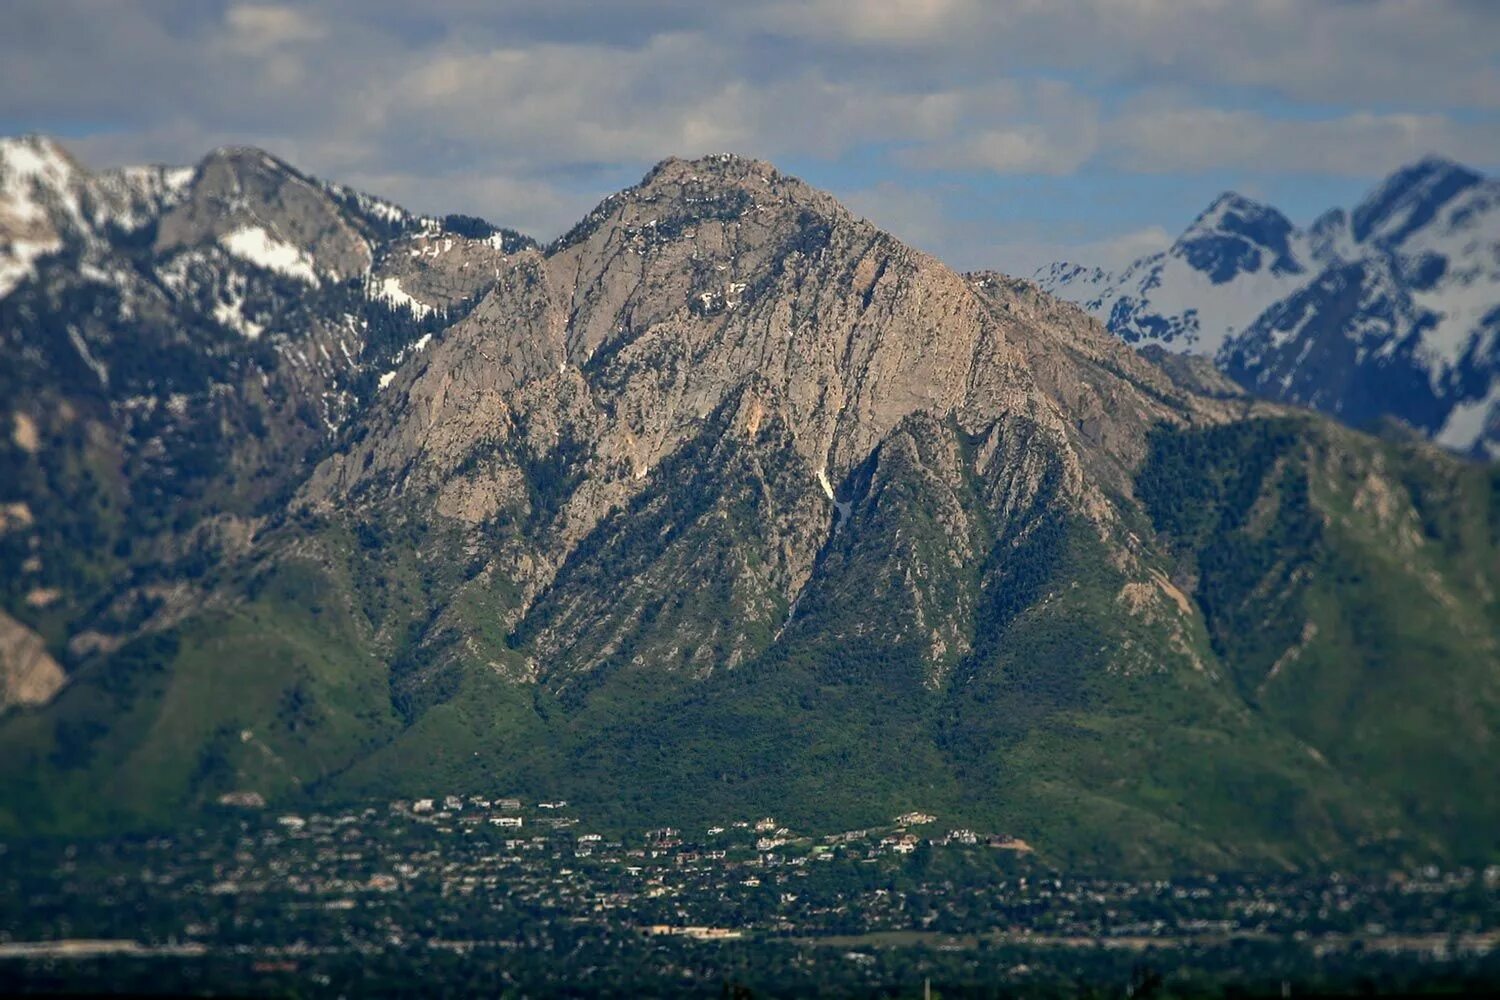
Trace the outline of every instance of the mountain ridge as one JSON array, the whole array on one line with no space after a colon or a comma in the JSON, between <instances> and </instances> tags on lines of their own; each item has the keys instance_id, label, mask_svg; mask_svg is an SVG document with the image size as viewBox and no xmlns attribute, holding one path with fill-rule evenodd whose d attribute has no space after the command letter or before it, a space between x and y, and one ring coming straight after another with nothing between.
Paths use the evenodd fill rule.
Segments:
<instances>
[{"instance_id":1,"label":"mountain ridge","mask_svg":"<svg viewBox=\"0 0 1500 1000\"><path fill-rule=\"evenodd\" d=\"M1115 274L1058 263L1037 271L1042 287L1084 305L1127 341L1211 357L1234 379L1261 396L1314 407L1360 426L1384 417L1400 418L1453 450L1491 458L1500 447L1500 374L1500 273L1495 263L1500 242L1500 182L1441 157L1430 156L1397 171L1369 192L1352 210L1330 209L1302 231L1271 208L1230 193L1218 197L1168 250L1139 259ZM1259 222L1259 229L1236 217L1233 234L1214 228L1227 202Z\"/></svg>"},{"instance_id":2,"label":"mountain ridge","mask_svg":"<svg viewBox=\"0 0 1500 1000\"><path fill-rule=\"evenodd\" d=\"M0 468L30 522L0 533L9 579L2 609L41 639L67 675L55 698L0 716L0 829L50 832L166 824L237 791L284 803L490 789L578 801L624 825L767 811L812 826L859 823L917 806L1014 831L1058 863L1122 867L1315 865L1373 855L1482 857L1498 802L1482 792L1448 808L1450 785L1413 782L1413 760L1472 790L1492 751L1454 748L1447 733L1496 713L1497 477L1417 444L1372 439L1298 410L1236 394L1190 365L1155 365L1076 308L1012 277L957 273L763 162L724 156L664 161L547 247L470 220L426 220L236 153L196 172L176 203L132 237L95 234L96 283L76 257L49 255L0 302L12 424L34 429L0 447ZM266 241L225 246L253 218ZM1317 690L1329 713L1306 713L1299 690Z\"/></svg>"}]
</instances>

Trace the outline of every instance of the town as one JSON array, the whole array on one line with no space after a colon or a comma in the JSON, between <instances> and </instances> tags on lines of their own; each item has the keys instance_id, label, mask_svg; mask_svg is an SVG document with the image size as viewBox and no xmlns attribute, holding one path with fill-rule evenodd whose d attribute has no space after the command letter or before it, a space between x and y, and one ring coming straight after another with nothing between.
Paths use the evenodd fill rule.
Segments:
<instances>
[{"instance_id":1,"label":"town","mask_svg":"<svg viewBox=\"0 0 1500 1000\"><path fill-rule=\"evenodd\" d=\"M1007 834L948 826L936 815L913 810L873 828L826 832L798 831L772 817L736 817L620 835L597 829L566 801L438 795L332 811L276 812L253 796L231 796L190 831L97 842L17 842L0 850L0 987L47 982L70 989L143 977L142 983L234 982L251 992L344 984L355 969L417 953L425 964L463 960L507 987L550 988L566 982L601 991L626 969L659 992L713 988L732 979L764 990L908 987L916 974L952 982L998 979L1043 992L1076 969L1123 982L1145 969L1242 969L1268 990L1386 962L1383 977L1489 970L1500 956L1500 868L1396 871L1358 876L1285 874L1131 880L1067 874L1049 867L1027 843Z\"/></svg>"}]
</instances>

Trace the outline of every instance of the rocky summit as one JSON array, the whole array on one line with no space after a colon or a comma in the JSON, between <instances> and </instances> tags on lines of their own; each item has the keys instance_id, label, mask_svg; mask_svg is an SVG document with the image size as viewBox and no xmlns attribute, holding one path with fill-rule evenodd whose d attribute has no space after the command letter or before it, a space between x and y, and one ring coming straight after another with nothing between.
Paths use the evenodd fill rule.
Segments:
<instances>
[{"instance_id":1,"label":"rocky summit","mask_svg":"<svg viewBox=\"0 0 1500 1000\"><path fill-rule=\"evenodd\" d=\"M805 825L862 824L920 807L1022 838L1046 859L1119 868L1300 866L1370 857L1477 858L1495 850L1500 707L1500 473L1402 434L1374 437L1285 404L1259 401L1193 359L1139 353L1079 308L1005 275L955 273L766 163L732 156L665 161L548 246L469 216L430 218L307 175L256 149L219 149L193 168L89 172L45 138L0 145L0 394L9 428L0 449L0 705L0 828L31 833L170 825L228 794L281 803L483 791L569 799L623 824L771 812ZM1297 274L1297 233L1233 200L1221 204L1183 255Z\"/></svg>"}]
</instances>

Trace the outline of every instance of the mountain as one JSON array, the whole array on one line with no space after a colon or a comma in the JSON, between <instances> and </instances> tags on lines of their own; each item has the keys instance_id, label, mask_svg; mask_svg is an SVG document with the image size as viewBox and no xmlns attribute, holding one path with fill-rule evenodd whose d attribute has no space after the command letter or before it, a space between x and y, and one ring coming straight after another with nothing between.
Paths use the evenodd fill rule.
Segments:
<instances>
[{"instance_id":1,"label":"mountain","mask_svg":"<svg viewBox=\"0 0 1500 1000\"><path fill-rule=\"evenodd\" d=\"M1059 263L1035 275L1041 288L1086 307L1128 342L1210 357L1239 384L1267 398L1314 407L1360 426L1397 417L1454 451L1500 457L1500 182L1448 161L1432 157L1396 172L1351 211L1332 210L1301 231L1274 209L1232 193L1217 199L1168 250L1140 259L1117 273Z\"/></svg>"},{"instance_id":2,"label":"mountain","mask_svg":"<svg viewBox=\"0 0 1500 1000\"><path fill-rule=\"evenodd\" d=\"M1057 863L1136 869L1309 865L1393 857L1492 857L1500 711L1500 474L1416 441L1372 438L1308 413L1254 400L1200 365L1140 355L1077 308L1000 274L959 275L766 163L730 156L665 161L548 246L464 217L432 220L307 176L256 150L219 150L189 172L153 171L125 225L90 208L123 181L70 166L69 180L16 186L58 234L0 301L11 435L0 456L6 583L8 711L0 720L0 828L20 833L113 830L178 823L230 792L256 792L275 805L478 791L567 799L621 827L773 814L806 828L862 826L918 806L958 823L1016 833Z\"/></svg>"}]
</instances>

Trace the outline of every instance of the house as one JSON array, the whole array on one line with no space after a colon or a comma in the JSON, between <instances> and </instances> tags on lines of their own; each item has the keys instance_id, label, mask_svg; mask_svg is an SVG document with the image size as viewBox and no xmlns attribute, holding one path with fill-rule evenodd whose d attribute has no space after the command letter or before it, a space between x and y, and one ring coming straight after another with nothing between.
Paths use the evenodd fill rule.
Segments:
<instances>
[{"instance_id":1,"label":"house","mask_svg":"<svg viewBox=\"0 0 1500 1000\"><path fill-rule=\"evenodd\" d=\"M260 793L252 791L236 791L225 793L219 797L218 803L223 806L254 809L265 808L265 800Z\"/></svg>"},{"instance_id":2,"label":"house","mask_svg":"<svg viewBox=\"0 0 1500 1000\"><path fill-rule=\"evenodd\" d=\"M522 817L516 816L495 816L490 818L490 823L498 827L515 828L519 828L523 826L523 821Z\"/></svg>"},{"instance_id":3,"label":"house","mask_svg":"<svg viewBox=\"0 0 1500 1000\"><path fill-rule=\"evenodd\" d=\"M432 813L435 809L435 801L431 798L423 798L413 802L411 809L412 813Z\"/></svg>"}]
</instances>

